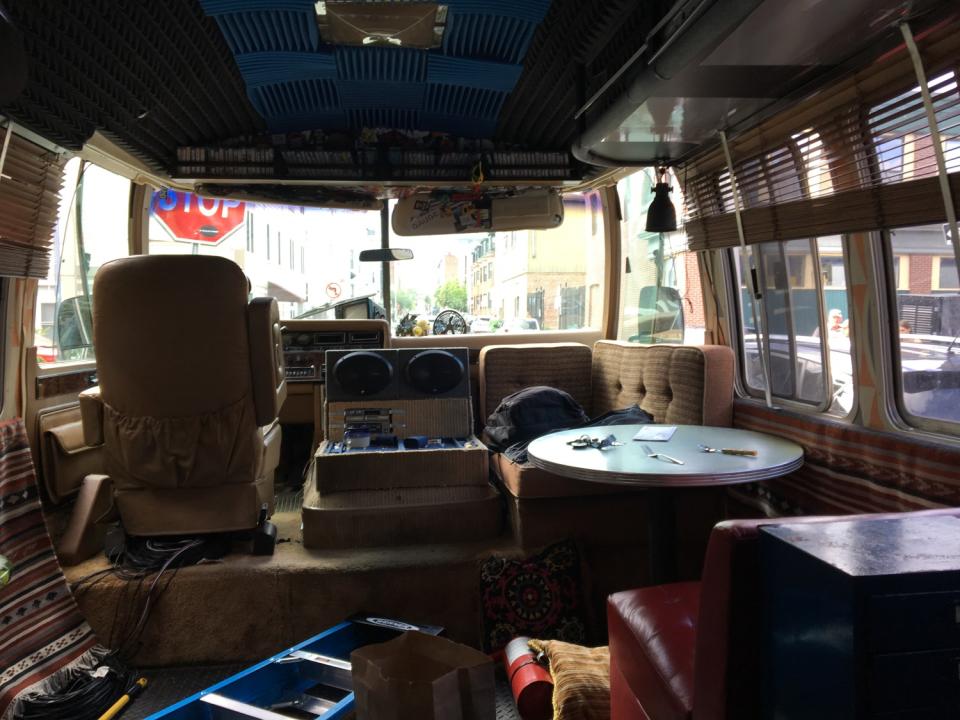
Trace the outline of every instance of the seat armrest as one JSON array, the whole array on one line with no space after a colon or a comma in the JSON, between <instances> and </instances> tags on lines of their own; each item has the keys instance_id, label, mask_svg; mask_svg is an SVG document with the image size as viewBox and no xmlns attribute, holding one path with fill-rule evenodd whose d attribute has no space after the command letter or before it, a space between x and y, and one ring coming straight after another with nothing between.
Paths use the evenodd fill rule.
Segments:
<instances>
[{"instance_id":1,"label":"seat armrest","mask_svg":"<svg viewBox=\"0 0 960 720\"><path fill-rule=\"evenodd\" d=\"M103 422L103 404L99 386L87 389L79 394L79 401L83 434L85 444L92 447L102 445L104 441Z\"/></svg>"},{"instance_id":2,"label":"seat armrest","mask_svg":"<svg viewBox=\"0 0 960 720\"><path fill-rule=\"evenodd\" d=\"M269 425L277 419L287 391L285 377L281 329L278 306L274 298L253 298L248 307L248 330L253 393L257 425L262 427Z\"/></svg>"}]
</instances>

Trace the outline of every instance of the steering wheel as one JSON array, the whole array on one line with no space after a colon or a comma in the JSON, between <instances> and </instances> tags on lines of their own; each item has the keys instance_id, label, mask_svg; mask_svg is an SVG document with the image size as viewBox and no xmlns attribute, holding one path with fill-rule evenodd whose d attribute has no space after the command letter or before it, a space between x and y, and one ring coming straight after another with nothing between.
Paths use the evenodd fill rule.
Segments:
<instances>
[{"instance_id":1,"label":"steering wheel","mask_svg":"<svg viewBox=\"0 0 960 720\"><path fill-rule=\"evenodd\" d=\"M467 324L463 316L458 312L454 310L444 310L436 316L433 326L433 335L458 334L465 334L468 330Z\"/></svg>"}]
</instances>

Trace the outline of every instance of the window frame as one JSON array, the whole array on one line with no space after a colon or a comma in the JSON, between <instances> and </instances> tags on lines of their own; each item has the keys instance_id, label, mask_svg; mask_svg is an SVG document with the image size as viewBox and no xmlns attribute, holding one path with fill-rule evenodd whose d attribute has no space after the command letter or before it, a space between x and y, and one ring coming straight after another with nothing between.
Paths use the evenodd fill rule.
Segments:
<instances>
[{"instance_id":1,"label":"window frame","mask_svg":"<svg viewBox=\"0 0 960 720\"><path fill-rule=\"evenodd\" d=\"M899 291L909 292L910 284L909 284L911 268L909 254L903 254L899 255L893 254L890 263L891 268L896 267L893 277L894 282L891 284L895 293Z\"/></svg>"},{"instance_id":2,"label":"window frame","mask_svg":"<svg viewBox=\"0 0 960 720\"><path fill-rule=\"evenodd\" d=\"M960 293L960 265L955 258L946 257L947 261L952 259L956 267L958 278L958 282L956 286L948 287L944 287L940 285L942 262L945 257L941 255L932 255L931 280L931 292L956 293Z\"/></svg>"},{"instance_id":3,"label":"window frame","mask_svg":"<svg viewBox=\"0 0 960 720\"><path fill-rule=\"evenodd\" d=\"M845 412L834 411L833 371L830 354L828 338L824 337L827 324L827 313L820 264L818 238L808 238L812 251L812 256L805 264L805 269L818 268L817 272L805 272L805 275L812 275L820 314L821 348L821 360L824 371L824 399L816 404L773 394L771 386L771 401L773 405L808 414L826 415L840 419L851 420L859 410L860 389L856 358L856 344L852 340L852 322L850 347L851 377L854 395L850 410ZM729 316L734 320L736 344L736 366L735 390L739 396L755 401L765 402L765 390L753 388L746 378L746 329L744 325L744 308L741 304L740 279L736 255L741 250L740 245L719 250L724 256L723 265L727 290L726 300L731 310ZM850 278L848 234L841 234L841 255L843 262L845 278ZM758 281L765 294L770 290L766 286L764 263L760 261L757 265ZM796 368L796 345L795 337L788 341L791 349L791 366ZM765 351L769 353L769 339L761 343ZM848 299L848 318L851 313ZM850 290L847 285L848 298Z\"/></svg>"},{"instance_id":4,"label":"window frame","mask_svg":"<svg viewBox=\"0 0 960 720\"><path fill-rule=\"evenodd\" d=\"M947 439L960 442L960 422L919 416L908 411L904 400L903 371L899 335L894 329L898 321L898 295L894 280L893 269L894 248L890 227L870 232L881 239L879 257L883 267L881 273L876 273L878 297L881 301L886 300L886 321L881 328L880 363L884 370L889 367L889 372L882 373L889 378L883 389L888 396L885 406L889 418L898 429L926 432L936 436L938 440ZM955 292L960 293L960 287Z\"/></svg>"},{"instance_id":5,"label":"window frame","mask_svg":"<svg viewBox=\"0 0 960 720\"><path fill-rule=\"evenodd\" d=\"M138 188L142 187L128 177L108 167L85 159L81 156L73 156L80 161L66 205L66 216L58 219L58 225L62 225L64 232L71 226L69 219L74 212L73 231L70 237L59 238L62 243L71 243L79 250L77 244L84 235L83 225L82 193L88 168L94 168L126 181L129 186L124 206L126 217L126 233L125 254L111 257L107 261L137 255L136 238L145 229L136 227L138 219L144 222L146 217L137 202L144 202L143 193L138 193ZM46 377L64 374L96 366L95 345L89 344L90 357L70 359L59 359L45 363L36 357L37 377ZM39 328L38 319L41 304L38 284L33 310L33 332L35 338ZM55 286L60 287L64 247L60 246L56 254L61 260L55 275ZM84 281L85 295L91 303L92 313L93 283L92 279ZM57 314L61 302L56 302L54 311L53 326L57 325ZM146 192L146 202L148 207L150 193ZM61 353L58 340L57 351Z\"/></svg>"}]
</instances>

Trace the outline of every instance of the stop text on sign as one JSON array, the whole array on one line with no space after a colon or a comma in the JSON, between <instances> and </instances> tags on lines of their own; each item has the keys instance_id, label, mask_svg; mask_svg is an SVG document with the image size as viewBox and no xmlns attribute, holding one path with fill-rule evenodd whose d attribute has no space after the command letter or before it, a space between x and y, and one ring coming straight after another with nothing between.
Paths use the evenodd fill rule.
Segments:
<instances>
[{"instance_id":1,"label":"stop text on sign","mask_svg":"<svg viewBox=\"0 0 960 720\"><path fill-rule=\"evenodd\" d=\"M235 200L200 197L191 192L184 192L168 190L163 192L154 192L151 203L151 213L175 240L212 245L217 245L243 226L247 203Z\"/></svg>"}]
</instances>

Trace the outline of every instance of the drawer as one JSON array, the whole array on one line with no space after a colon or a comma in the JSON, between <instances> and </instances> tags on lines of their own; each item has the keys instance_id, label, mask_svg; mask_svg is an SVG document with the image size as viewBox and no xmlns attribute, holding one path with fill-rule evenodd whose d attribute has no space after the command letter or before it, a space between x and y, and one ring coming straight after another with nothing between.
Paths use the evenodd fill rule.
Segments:
<instances>
[{"instance_id":1,"label":"drawer","mask_svg":"<svg viewBox=\"0 0 960 720\"><path fill-rule=\"evenodd\" d=\"M960 647L960 591L898 594L872 596L868 601L868 616L867 643L870 653L883 653Z\"/></svg>"},{"instance_id":2,"label":"drawer","mask_svg":"<svg viewBox=\"0 0 960 720\"><path fill-rule=\"evenodd\" d=\"M960 717L960 649L876 655L870 659L867 697L872 716L881 716L885 713L895 718L900 714L905 718L928 717L921 713L947 713L946 717Z\"/></svg>"}]
</instances>

